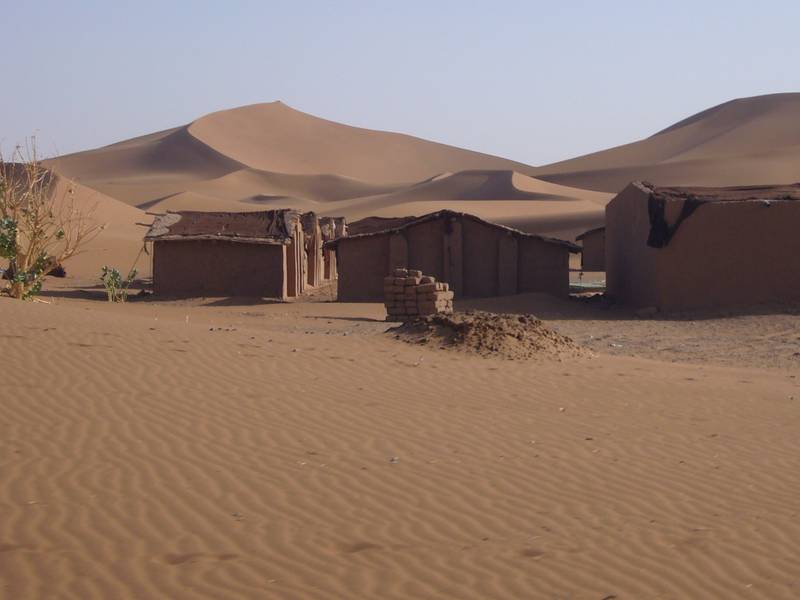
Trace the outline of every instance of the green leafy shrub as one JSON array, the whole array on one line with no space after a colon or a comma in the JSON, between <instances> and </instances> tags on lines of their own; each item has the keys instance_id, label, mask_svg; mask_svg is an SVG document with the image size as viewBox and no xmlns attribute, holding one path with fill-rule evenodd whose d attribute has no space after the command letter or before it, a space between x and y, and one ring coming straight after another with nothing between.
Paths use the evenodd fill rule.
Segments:
<instances>
[{"instance_id":1,"label":"green leafy shrub","mask_svg":"<svg viewBox=\"0 0 800 600\"><path fill-rule=\"evenodd\" d=\"M109 302L126 302L128 298L128 290L133 282L137 274L137 269L131 269L126 278L123 278L119 270L115 268L103 265L100 279L103 284L107 294Z\"/></svg>"}]
</instances>

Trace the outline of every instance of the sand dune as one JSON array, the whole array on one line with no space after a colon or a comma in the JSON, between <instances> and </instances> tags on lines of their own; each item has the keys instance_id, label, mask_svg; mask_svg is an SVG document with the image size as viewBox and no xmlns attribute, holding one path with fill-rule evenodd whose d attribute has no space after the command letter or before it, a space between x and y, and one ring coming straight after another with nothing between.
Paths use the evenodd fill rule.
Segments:
<instances>
[{"instance_id":1,"label":"sand dune","mask_svg":"<svg viewBox=\"0 0 800 600\"><path fill-rule=\"evenodd\" d=\"M259 195L286 196L318 202L330 202L346 199L377 195L395 191L413 183L389 184L373 184L344 176L324 174L312 175L299 175L273 172L254 169L241 169L216 179L208 180L191 184L189 190L224 199L244 199Z\"/></svg>"},{"instance_id":2,"label":"sand dune","mask_svg":"<svg viewBox=\"0 0 800 600\"><path fill-rule=\"evenodd\" d=\"M188 125L93 150L54 159L50 164L61 173L127 203L149 211L180 210L254 210L267 206L308 210L355 219L371 214L400 216L434 211L465 200L485 218L522 227L553 215L549 203L571 200L597 202L583 207L591 226L598 222L605 196L531 179L514 169L528 169L527 165L399 134L365 130L323 120L292 109L280 102L224 111L203 117ZM579 207L571 205L564 213L575 213Z\"/></svg>"},{"instance_id":3,"label":"sand dune","mask_svg":"<svg viewBox=\"0 0 800 600\"><path fill-rule=\"evenodd\" d=\"M226 156L254 168L276 172L314 175L326 173L340 175L377 183L419 181L443 172L478 168L524 170L529 166L502 158L445 145L402 134L364 129L333 122L300 112L280 102L242 107L210 114L195 121L189 126L189 132L199 140Z\"/></svg>"},{"instance_id":4,"label":"sand dune","mask_svg":"<svg viewBox=\"0 0 800 600\"><path fill-rule=\"evenodd\" d=\"M341 213L353 220L371 216L386 217L421 215L442 209L470 212L489 220L513 226L532 233L560 233L573 237L584 230L602 223L605 203L612 198L610 194L593 192L554 184L511 171L473 170L454 173L446 173L392 193L343 201L325 206L321 211L325 214Z\"/></svg>"},{"instance_id":5,"label":"sand dune","mask_svg":"<svg viewBox=\"0 0 800 600\"><path fill-rule=\"evenodd\" d=\"M118 200L151 211L178 210L253 210L284 207L358 219L370 216L397 217L422 214L444 208L472 212L484 218L535 233L572 237L603 222L603 208L610 195L635 178L662 184L725 185L800 181L800 94L779 94L737 100L703 111L642 141L539 168L404 135L356 128L314 117L277 102L241 107L204 116L187 125L122 142L110 146L54 159L50 164L61 173Z\"/></svg>"},{"instance_id":6,"label":"sand dune","mask_svg":"<svg viewBox=\"0 0 800 600\"><path fill-rule=\"evenodd\" d=\"M800 181L800 93L760 96L734 100L701 112L669 127L644 140L538 168L532 171L535 176L566 185L611 192L616 192L633 180L644 179L663 185L739 185L763 183L789 183Z\"/></svg>"},{"instance_id":7,"label":"sand dune","mask_svg":"<svg viewBox=\"0 0 800 600\"><path fill-rule=\"evenodd\" d=\"M76 208L86 211L90 211L92 220L103 227L102 231L88 244L80 254L69 259L65 266L70 277L94 279L99 276L102 265L110 265L127 270L132 266L143 244L142 237L145 229L135 223L149 222L150 218L143 211L125 204L87 187L58 176L53 193L58 203L66 197L67 190L71 189ZM147 260L141 259L139 266L140 272L147 275L150 268Z\"/></svg>"}]
</instances>

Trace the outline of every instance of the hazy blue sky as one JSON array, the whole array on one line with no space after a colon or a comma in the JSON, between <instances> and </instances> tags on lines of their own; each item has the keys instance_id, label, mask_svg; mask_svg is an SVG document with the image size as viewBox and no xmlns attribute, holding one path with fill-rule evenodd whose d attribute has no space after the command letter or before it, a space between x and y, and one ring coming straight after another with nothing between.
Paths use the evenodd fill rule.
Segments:
<instances>
[{"instance_id":1,"label":"hazy blue sky","mask_svg":"<svg viewBox=\"0 0 800 600\"><path fill-rule=\"evenodd\" d=\"M800 91L800 3L796 1L554 1L544 2L392 1L160 1L41 1L0 0L1 42L5 53L0 91L0 139L4 148L35 132L46 154L91 148L184 123L214 110L279 99L298 109L333 120L364 127L397 131L538 165L639 139L695 112L733 98L783 91Z\"/></svg>"}]
</instances>

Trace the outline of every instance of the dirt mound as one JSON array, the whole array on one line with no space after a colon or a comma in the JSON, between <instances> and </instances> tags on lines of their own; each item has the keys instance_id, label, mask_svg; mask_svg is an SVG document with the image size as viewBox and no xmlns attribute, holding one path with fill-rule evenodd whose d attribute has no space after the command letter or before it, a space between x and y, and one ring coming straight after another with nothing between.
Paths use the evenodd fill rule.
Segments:
<instances>
[{"instance_id":1,"label":"dirt mound","mask_svg":"<svg viewBox=\"0 0 800 600\"><path fill-rule=\"evenodd\" d=\"M400 339L408 342L453 349L488 357L493 356L517 360L550 356L558 358L581 355L585 352L571 339L546 327L542 321L531 315L496 314L479 311L468 311L449 315L439 314L421 318L387 330Z\"/></svg>"}]
</instances>

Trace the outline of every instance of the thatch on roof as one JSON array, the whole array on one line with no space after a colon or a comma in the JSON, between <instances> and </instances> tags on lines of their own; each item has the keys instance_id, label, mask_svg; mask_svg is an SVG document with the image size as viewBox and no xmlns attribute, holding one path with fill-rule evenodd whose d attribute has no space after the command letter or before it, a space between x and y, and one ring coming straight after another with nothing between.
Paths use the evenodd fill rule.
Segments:
<instances>
[{"instance_id":1,"label":"thatch on roof","mask_svg":"<svg viewBox=\"0 0 800 600\"><path fill-rule=\"evenodd\" d=\"M253 212L213 212L185 211L171 212L156 217L145 237L146 241L222 240L236 242L262 244L289 244L292 237L294 225L299 217L298 211L288 209Z\"/></svg>"},{"instance_id":2,"label":"thatch on roof","mask_svg":"<svg viewBox=\"0 0 800 600\"><path fill-rule=\"evenodd\" d=\"M705 187L693 186L677 187L657 186L647 182L637 182L636 184L649 192L651 196L657 199L672 200L690 199L701 202L783 201L800 201L800 183L784 185L759 185L728 187Z\"/></svg>"}]
</instances>

